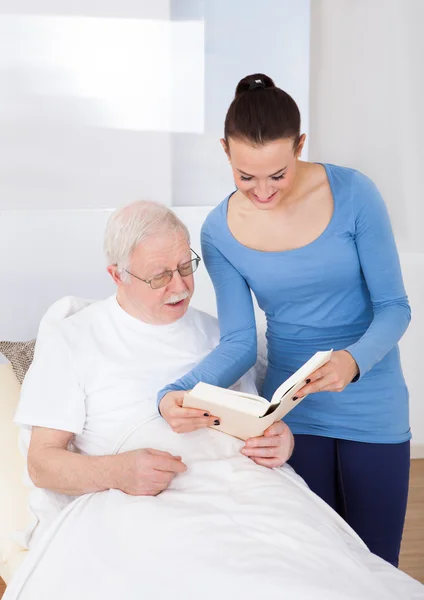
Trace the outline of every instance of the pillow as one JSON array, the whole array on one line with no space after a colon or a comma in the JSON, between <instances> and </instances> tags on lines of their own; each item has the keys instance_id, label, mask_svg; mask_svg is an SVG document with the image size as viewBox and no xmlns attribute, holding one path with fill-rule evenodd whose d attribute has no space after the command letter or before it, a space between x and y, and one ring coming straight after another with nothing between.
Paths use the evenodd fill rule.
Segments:
<instances>
[{"instance_id":1,"label":"pillow","mask_svg":"<svg viewBox=\"0 0 424 600\"><path fill-rule=\"evenodd\" d=\"M0 463L0 575L6 582L10 581L12 573L26 554L26 550L13 539L14 532L26 529L32 518L27 508L30 490L23 482L23 474L26 469L25 460L18 448L18 441L19 429L12 422L19 398L20 386L10 364L1 364L0 369L0 456L3 457Z\"/></svg>"},{"instance_id":2,"label":"pillow","mask_svg":"<svg viewBox=\"0 0 424 600\"><path fill-rule=\"evenodd\" d=\"M18 342L0 341L0 352L8 359L18 380L22 385L25 376L33 360L36 339L23 342ZM55 302L47 311L44 315L40 323L39 334L52 327L56 327L59 322L72 315L96 301L71 296L67 296Z\"/></svg>"},{"instance_id":3,"label":"pillow","mask_svg":"<svg viewBox=\"0 0 424 600\"><path fill-rule=\"evenodd\" d=\"M36 339L24 342L16 342L0 341L0 352L8 359L19 382L21 385L33 360L35 343Z\"/></svg>"},{"instance_id":4,"label":"pillow","mask_svg":"<svg viewBox=\"0 0 424 600\"><path fill-rule=\"evenodd\" d=\"M23 475L27 474L26 461L19 449L19 428L12 422L19 401L20 387L33 359L36 339L25 342L0 342L0 350L11 364L0 364L0 456L9 458L0 461L0 576L7 583L26 556L28 551L24 545L28 532L34 531L34 516L29 509L29 500L32 488L25 485ZM62 319L73 314L92 303L94 301L71 297L66 297L53 304L45 314L40 324L41 333L54 326Z\"/></svg>"}]
</instances>

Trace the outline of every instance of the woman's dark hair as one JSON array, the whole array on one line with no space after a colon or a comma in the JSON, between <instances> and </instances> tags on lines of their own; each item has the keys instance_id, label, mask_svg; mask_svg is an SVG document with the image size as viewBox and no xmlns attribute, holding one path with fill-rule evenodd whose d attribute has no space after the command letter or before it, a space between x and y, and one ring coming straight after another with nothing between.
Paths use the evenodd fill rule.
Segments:
<instances>
[{"instance_id":1,"label":"woman's dark hair","mask_svg":"<svg viewBox=\"0 0 424 600\"><path fill-rule=\"evenodd\" d=\"M225 121L224 137L227 142L229 138L245 140L255 145L260 145L283 138L293 138L295 149L299 141L300 133L300 113L297 105L291 96L276 86L271 78L263 74L253 74L243 78L237 85L235 96L228 110Z\"/></svg>"}]
</instances>

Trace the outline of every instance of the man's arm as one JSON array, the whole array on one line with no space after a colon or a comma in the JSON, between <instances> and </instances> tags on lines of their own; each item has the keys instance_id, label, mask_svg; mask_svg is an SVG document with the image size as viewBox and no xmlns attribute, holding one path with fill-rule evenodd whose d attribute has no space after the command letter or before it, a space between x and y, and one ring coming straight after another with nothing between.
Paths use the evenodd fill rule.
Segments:
<instances>
[{"instance_id":1,"label":"man's arm","mask_svg":"<svg viewBox=\"0 0 424 600\"><path fill-rule=\"evenodd\" d=\"M186 471L186 467L179 457L175 457L168 453L152 449L141 449L116 455L98 456L87 456L69 451L67 446L73 437L72 433L64 431L33 426L28 456L28 469L31 480L38 487L74 496L111 489L119 489L130 495L156 495L167 488L175 475Z\"/></svg>"}]
</instances>

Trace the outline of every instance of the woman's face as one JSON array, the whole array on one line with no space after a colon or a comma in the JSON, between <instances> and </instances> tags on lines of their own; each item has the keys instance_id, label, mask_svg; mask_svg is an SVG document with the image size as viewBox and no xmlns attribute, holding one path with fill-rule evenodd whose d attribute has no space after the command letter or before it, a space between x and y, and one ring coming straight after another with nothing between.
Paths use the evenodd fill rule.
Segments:
<instances>
[{"instance_id":1,"label":"woman's face","mask_svg":"<svg viewBox=\"0 0 424 600\"><path fill-rule=\"evenodd\" d=\"M225 140L221 140L231 165L236 186L256 207L262 210L275 208L289 192L293 186L296 173L296 164L304 143L305 137L304 134L300 139L298 146L294 150L294 140L290 138L273 141L260 146L255 146L246 141L230 138L227 145Z\"/></svg>"}]
</instances>

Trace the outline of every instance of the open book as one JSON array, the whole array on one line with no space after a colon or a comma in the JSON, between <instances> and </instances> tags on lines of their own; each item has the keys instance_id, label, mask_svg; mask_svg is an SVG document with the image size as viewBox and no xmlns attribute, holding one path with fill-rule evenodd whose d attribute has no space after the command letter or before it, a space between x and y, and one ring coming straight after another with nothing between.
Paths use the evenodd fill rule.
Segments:
<instances>
[{"instance_id":1,"label":"open book","mask_svg":"<svg viewBox=\"0 0 424 600\"><path fill-rule=\"evenodd\" d=\"M311 374L330 360L332 350L323 352L318 352L290 377L281 384L275 392L270 402L259 396L235 391L200 382L189 392L184 397L183 406L201 409L220 419L220 425L212 427L244 440L250 437L261 436L265 430L275 422L280 420L303 400L303 398L293 400L298 390L305 385L307 379Z\"/></svg>"}]
</instances>

